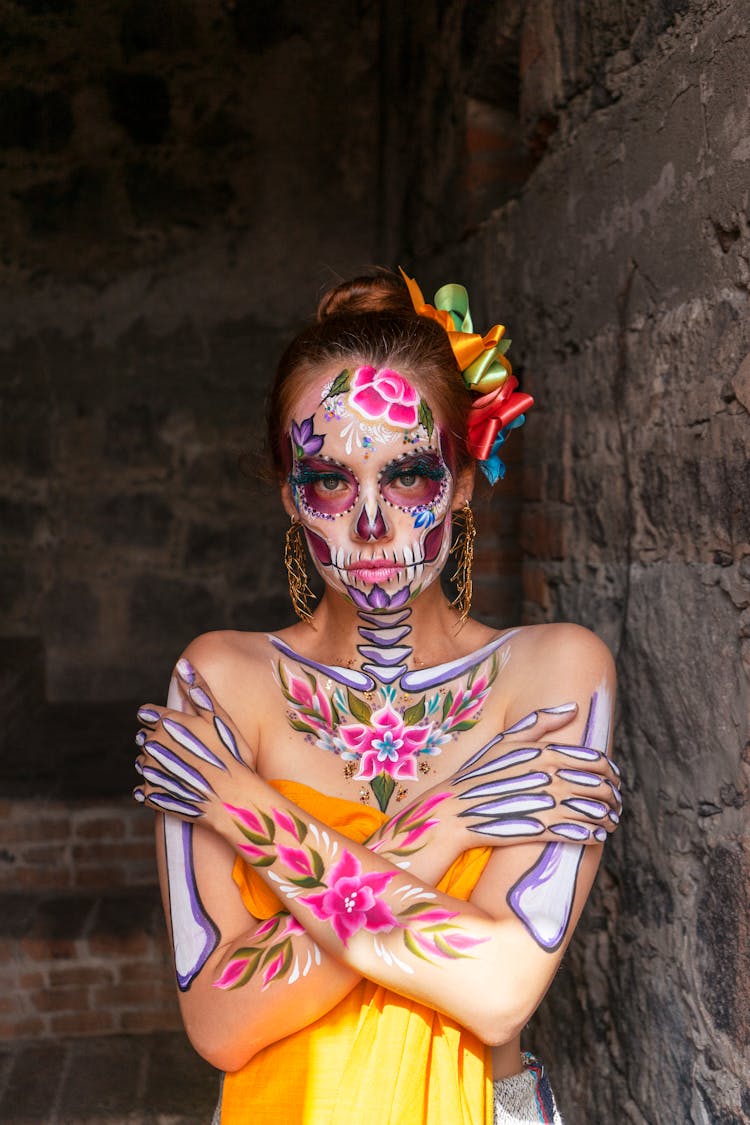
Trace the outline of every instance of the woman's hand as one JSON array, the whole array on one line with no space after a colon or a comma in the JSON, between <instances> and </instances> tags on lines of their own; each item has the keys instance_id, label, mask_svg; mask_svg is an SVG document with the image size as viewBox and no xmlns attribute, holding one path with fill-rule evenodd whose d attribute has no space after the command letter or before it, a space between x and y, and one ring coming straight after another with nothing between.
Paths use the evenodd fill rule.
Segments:
<instances>
[{"instance_id":1,"label":"woman's hand","mask_svg":"<svg viewBox=\"0 0 750 1125\"><path fill-rule=\"evenodd\" d=\"M387 838L387 850L398 855L394 848L412 848L427 826L439 826L459 835L458 851L478 846L500 846L531 842L570 841L583 844L602 843L617 826L622 808L618 768L608 757L593 748L550 740L549 735L571 722L578 713L576 703L534 711L491 739L443 783L433 787L390 821L380 834Z\"/></svg>"},{"instance_id":2,"label":"woman's hand","mask_svg":"<svg viewBox=\"0 0 750 1125\"><path fill-rule=\"evenodd\" d=\"M254 772L254 754L225 710L219 706L202 677L184 657L175 666L183 696L193 708L192 714L146 703L136 713L143 726L136 735L136 743L141 749L134 766L143 781L133 792L135 800L188 821L200 820L212 826L225 799L236 792L237 782L245 771Z\"/></svg>"}]
</instances>

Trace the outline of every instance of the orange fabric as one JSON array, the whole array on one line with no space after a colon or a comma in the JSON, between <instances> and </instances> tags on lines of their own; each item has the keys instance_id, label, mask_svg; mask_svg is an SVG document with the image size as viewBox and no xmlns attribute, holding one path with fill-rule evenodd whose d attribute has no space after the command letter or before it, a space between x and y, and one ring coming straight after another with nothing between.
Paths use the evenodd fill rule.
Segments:
<instances>
[{"instance_id":1,"label":"orange fabric","mask_svg":"<svg viewBox=\"0 0 750 1125\"><path fill-rule=\"evenodd\" d=\"M260 1051L243 1069L225 1076L222 1098L221 1125L262 1125L267 1122L283 1122L288 1125L484 1125L492 1120L492 1084L490 1052L477 1038L448 1017L364 979L336 1007L309 1026ZM359 843L368 838L388 817L369 806L330 797L299 783L279 781L271 783L285 796L324 823ZM492 849L480 848L463 853L438 883L438 889L464 901L470 896L486 866ZM238 858L232 872L246 906L256 918L268 918L282 906L251 867Z\"/></svg>"}]
</instances>

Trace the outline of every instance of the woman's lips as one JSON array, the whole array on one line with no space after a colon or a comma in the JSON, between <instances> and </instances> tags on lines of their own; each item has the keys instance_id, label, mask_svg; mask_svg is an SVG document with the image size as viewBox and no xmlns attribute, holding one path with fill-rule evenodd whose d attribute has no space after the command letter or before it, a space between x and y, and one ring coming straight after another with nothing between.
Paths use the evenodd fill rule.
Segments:
<instances>
[{"instance_id":1,"label":"woman's lips","mask_svg":"<svg viewBox=\"0 0 750 1125\"><path fill-rule=\"evenodd\" d=\"M366 562L362 560L347 567L348 573L361 582L368 584L388 581L395 577L403 568L390 560L372 560Z\"/></svg>"}]
</instances>

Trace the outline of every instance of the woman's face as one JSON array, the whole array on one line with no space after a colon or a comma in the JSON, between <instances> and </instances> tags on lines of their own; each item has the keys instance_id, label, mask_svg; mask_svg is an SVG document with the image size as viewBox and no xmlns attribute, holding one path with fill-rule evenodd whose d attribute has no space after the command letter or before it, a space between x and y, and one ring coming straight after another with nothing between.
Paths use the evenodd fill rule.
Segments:
<instances>
[{"instance_id":1,"label":"woman's face","mask_svg":"<svg viewBox=\"0 0 750 1125\"><path fill-rule=\"evenodd\" d=\"M310 381L295 405L288 429L292 463L284 493L286 510L300 518L316 568L329 586L348 597L358 608L370 611L395 609L410 602L438 577L446 561L451 541L451 511L470 497L464 488L457 497L454 477L445 458L439 417L406 376L392 369L358 366L342 369L340 362Z\"/></svg>"}]
</instances>

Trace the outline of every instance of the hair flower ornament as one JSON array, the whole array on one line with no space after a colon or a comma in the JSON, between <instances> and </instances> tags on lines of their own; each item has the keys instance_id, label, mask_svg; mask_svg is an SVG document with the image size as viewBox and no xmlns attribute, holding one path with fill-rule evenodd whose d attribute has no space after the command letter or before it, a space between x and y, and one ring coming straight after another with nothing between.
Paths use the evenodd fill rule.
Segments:
<instances>
[{"instance_id":1,"label":"hair flower ornament","mask_svg":"<svg viewBox=\"0 0 750 1125\"><path fill-rule=\"evenodd\" d=\"M511 341L504 338L504 325L495 325L483 336L474 332L467 291L464 286L452 283L442 286L434 296L434 306L426 302L417 283L400 270L417 314L435 320L445 331L467 388L477 396L471 406L467 430L467 447L492 485L505 475L505 467L498 452L512 430L521 426L525 420L525 413L533 404L533 397L517 390L518 384L506 355Z\"/></svg>"}]
</instances>

